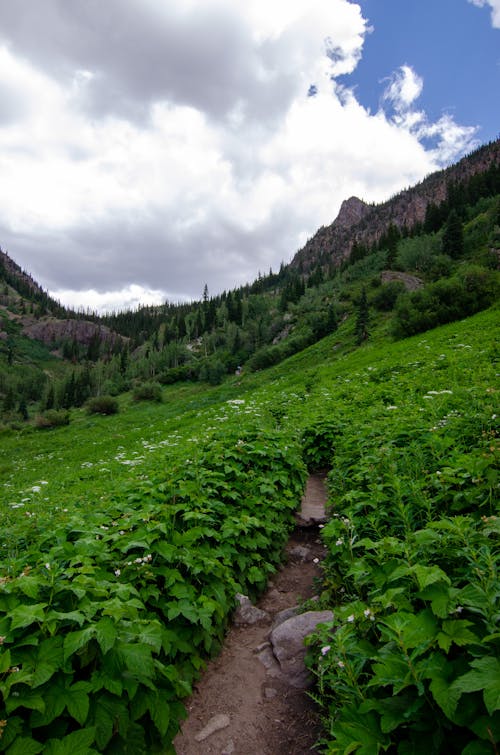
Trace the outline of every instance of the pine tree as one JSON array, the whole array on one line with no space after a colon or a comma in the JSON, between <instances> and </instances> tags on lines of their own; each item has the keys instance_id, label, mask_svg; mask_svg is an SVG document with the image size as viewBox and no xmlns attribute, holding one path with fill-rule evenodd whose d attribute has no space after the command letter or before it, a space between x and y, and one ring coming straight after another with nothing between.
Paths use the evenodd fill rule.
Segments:
<instances>
[{"instance_id":1,"label":"pine tree","mask_svg":"<svg viewBox=\"0 0 500 755\"><path fill-rule=\"evenodd\" d=\"M368 338L369 334L368 330L369 320L369 313L366 289L363 287L358 307L355 332L358 345Z\"/></svg>"},{"instance_id":2,"label":"pine tree","mask_svg":"<svg viewBox=\"0 0 500 755\"><path fill-rule=\"evenodd\" d=\"M18 411L18 412L23 420L26 421L30 418L29 417L26 400L23 396L19 402Z\"/></svg>"},{"instance_id":3,"label":"pine tree","mask_svg":"<svg viewBox=\"0 0 500 755\"><path fill-rule=\"evenodd\" d=\"M444 230L442 238L442 252L453 258L458 258L464 253L464 240L462 223L455 209L452 209L449 214Z\"/></svg>"}]
</instances>

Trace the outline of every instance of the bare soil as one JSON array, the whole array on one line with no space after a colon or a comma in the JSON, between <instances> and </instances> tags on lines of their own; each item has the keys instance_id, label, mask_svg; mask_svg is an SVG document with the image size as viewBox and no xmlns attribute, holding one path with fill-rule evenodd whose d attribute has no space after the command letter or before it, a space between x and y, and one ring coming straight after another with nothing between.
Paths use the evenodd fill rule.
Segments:
<instances>
[{"instance_id":1,"label":"bare soil","mask_svg":"<svg viewBox=\"0 0 500 755\"><path fill-rule=\"evenodd\" d=\"M230 629L220 655L210 663L187 703L188 717L174 743L177 755L303 755L313 752L320 733L319 715L307 692L290 686L281 673L268 642L274 616L280 611L296 606L315 595L315 583L321 576L321 562L324 557L324 548L320 541L318 526L306 528L297 528L286 547L286 563L270 582L266 593L256 605L270 614L270 620L259 625L234 626ZM318 497L326 498L315 481L312 487L315 507L320 503ZM224 727L206 736L205 726L215 721Z\"/></svg>"}]
</instances>

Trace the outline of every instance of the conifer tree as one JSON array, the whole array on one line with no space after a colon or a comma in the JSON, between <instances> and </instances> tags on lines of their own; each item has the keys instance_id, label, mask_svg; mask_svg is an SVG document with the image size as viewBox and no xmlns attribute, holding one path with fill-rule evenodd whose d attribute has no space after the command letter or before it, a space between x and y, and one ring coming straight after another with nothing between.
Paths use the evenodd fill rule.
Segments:
<instances>
[{"instance_id":1,"label":"conifer tree","mask_svg":"<svg viewBox=\"0 0 500 755\"><path fill-rule=\"evenodd\" d=\"M369 320L369 313L366 289L363 287L358 307L355 332L358 345L368 338L369 334L368 330Z\"/></svg>"},{"instance_id":2,"label":"conifer tree","mask_svg":"<svg viewBox=\"0 0 500 755\"><path fill-rule=\"evenodd\" d=\"M463 254L464 248L464 240L462 223L455 209L452 209L449 214L444 230L442 240L442 252L453 258L458 258Z\"/></svg>"}]
</instances>

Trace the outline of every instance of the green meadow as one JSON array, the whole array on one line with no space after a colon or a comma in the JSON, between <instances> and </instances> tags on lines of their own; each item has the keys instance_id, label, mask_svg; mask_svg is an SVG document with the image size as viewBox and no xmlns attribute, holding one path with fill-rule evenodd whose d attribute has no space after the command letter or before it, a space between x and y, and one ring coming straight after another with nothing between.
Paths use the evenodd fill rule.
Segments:
<instances>
[{"instance_id":1,"label":"green meadow","mask_svg":"<svg viewBox=\"0 0 500 755\"><path fill-rule=\"evenodd\" d=\"M5 430L1 436L0 627L0 751L9 755L173 752L171 744L184 713L182 702L208 657L218 652L239 591L256 598L280 563L309 468L329 468L330 521L321 529L329 554L324 562L320 606L332 608L336 619L309 642L308 662L317 679L313 694L322 709L324 732L318 751L328 753L429 752L495 753L500 736L500 613L498 487L498 308L403 340L392 340L382 319L361 347L356 347L352 322L274 368L229 378L222 385L184 384L163 387L162 403L136 402L129 393L119 396L119 413L103 417L72 408L68 426L46 429Z\"/></svg>"}]
</instances>

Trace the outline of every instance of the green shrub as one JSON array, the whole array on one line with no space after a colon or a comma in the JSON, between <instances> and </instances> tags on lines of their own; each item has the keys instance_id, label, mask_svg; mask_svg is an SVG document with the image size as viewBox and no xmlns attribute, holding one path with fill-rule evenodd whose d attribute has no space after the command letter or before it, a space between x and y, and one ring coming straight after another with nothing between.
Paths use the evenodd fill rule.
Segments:
<instances>
[{"instance_id":1,"label":"green shrub","mask_svg":"<svg viewBox=\"0 0 500 755\"><path fill-rule=\"evenodd\" d=\"M499 280L498 273L479 266L472 265L463 267L452 279L441 279L418 291L400 296L396 308L393 331L396 336L408 336L466 317L488 307L494 302L499 290Z\"/></svg>"},{"instance_id":2,"label":"green shrub","mask_svg":"<svg viewBox=\"0 0 500 755\"><path fill-rule=\"evenodd\" d=\"M156 382L149 382L136 386L133 392L133 397L134 401L152 401L160 403L163 399L161 385Z\"/></svg>"},{"instance_id":3,"label":"green shrub","mask_svg":"<svg viewBox=\"0 0 500 755\"><path fill-rule=\"evenodd\" d=\"M116 398L109 396L102 396L91 398L86 405L87 412L90 414L97 414L110 415L118 413L119 409L119 404Z\"/></svg>"},{"instance_id":4,"label":"green shrub","mask_svg":"<svg viewBox=\"0 0 500 755\"><path fill-rule=\"evenodd\" d=\"M400 281L391 281L380 286L371 299L372 305L377 309L383 311L389 311L393 309L399 296L405 292L405 285Z\"/></svg>"},{"instance_id":5,"label":"green shrub","mask_svg":"<svg viewBox=\"0 0 500 755\"><path fill-rule=\"evenodd\" d=\"M327 420L320 420L308 426L303 430L301 438L303 458L308 469L312 471L320 469L325 469L331 466L334 450L335 442L342 431L342 429L338 422Z\"/></svg>"},{"instance_id":6,"label":"green shrub","mask_svg":"<svg viewBox=\"0 0 500 755\"><path fill-rule=\"evenodd\" d=\"M441 244L440 237L435 234L429 234L404 239L398 243L398 251L396 265L398 269L419 272L428 272L432 267L434 260L441 250Z\"/></svg>"},{"instance_id":7,"label":"green shrub","mask_svg":"<svg viewBox=\"0 0 500 755\"><path fill-rule=\"evenodd\" d=\"M65 410L48 410L42 414L37 415L35 419L35 426L39 429L45 429L68 425L70 420L69 417L69 412Z\"/></svg>"},{"instance_id":8,"label":"green shrub","mask_svg":"<svg viewBox=\"0 0 500 755\"><path fill-rule=\"evenodd\" d=\"M161 373L158 378L159 382L164 385L170 385L180 381L195 380L198 376L198 366L193 363L170 368Z\"/></svg>"}]
</instances>

